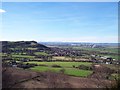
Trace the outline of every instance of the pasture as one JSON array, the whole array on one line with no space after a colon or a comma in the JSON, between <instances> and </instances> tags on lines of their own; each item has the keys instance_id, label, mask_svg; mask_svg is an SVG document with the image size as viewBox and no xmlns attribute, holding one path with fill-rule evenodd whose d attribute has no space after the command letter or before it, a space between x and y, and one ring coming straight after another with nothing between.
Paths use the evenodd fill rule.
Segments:
<instances>
[{"instance_id":1,"label":"pasture","mask_svg":"<svg viewBox=\"0 0 120 90\"><path fill-rule=\"evenodd\" d=\"M7 54L5 53L0 53L0 57L3 56L7 56Z\"/></svg>"},{"instance_id":2,"label":"pasture","mask_svg":"<svg viewBox=\"0 0 120 90\"><path fill-rule=\"evenodd\" d=\"M39 66L35 66L37 67L29 68L34 71L41 72L50 71L59 73L63 70L64 70L64 74L72 76L85 77L86 77L91 74L92 74L92 71L87 70L83 70L72 68L61 68L51 67Z\"/></svg>"},{"instance_id":3,"label":"pasture","mask_svg":"<svg viewBox=\"0 0 120 90\"><path fill-rule=\"evenodd\" d=\"M35 71L39 72L41 72L50 71L59 73L60 72L64 72L64 74L69 75L75 76L86 77L91 74L92 74L92 71L90 70L83 70L76 68L75 68L72 66L78 67L80 65L91 66L92 64L93 63L85 62L37 62L33 61L35 62L26 62L24 63L37 64L40 66L36 66L29 69ZM61 67L53 67L53 65L58 65ZM42 65L46 65L47 66L42 66Z\"/></svg>"},{"instance_id":4,"label":"pasture","mask_svg":"<svg viewBox=\"0 0 120 90\"><path fill-rule=\"evenodd\" d=\"M75 68L76 67L80 65L84 65L89 66L93 64L89 62L42 62L32 61L30 62L24 62L27 63L35 64L42 65L46 65L50 66L54 65L58 65L62 67L72 68L74 64Z\"/></svg>"},{"instance_id":5,"label":"pasture","mask_svg":"<svg viewBox=\"0 0 120 90\"><path fill-rule=\"evenodd\" d=\"M35 52L35 55L40 55L47 56L48 54L44 52Z\"/></svg>"},{"instance_id":6,"label":"pasture","mask_svg":"<svg viewBox=\"0 0 120 90\"><path fill-rule=\"evenodd\" d=\"M51 59L56 60L72 60L72 58L71 57L59 56L53 56L53 58Z\"/></svg>"},{"instance_id":7,"label":"pasture","mask_svg":"<svg viewBox=\"0 0 120 90\"><path fill-rule=\"evenodd\" d=\"M74 49L81 50L94 51L102 52L111 53L118 53L118 48L113 48L109 47L105 48L94 48L84 47L86 48L82 47L76 47L78 46L74 47L71 47Z\"/></svg>"},{"instance_id":8,"label":"pasture","mask_svg":"<svg viewBox=\"0 0 120 90\"><path fill-rule=\"evenodd\" d=\"M34 58L36 56L24 55L17 55L13 54L12 57L16 57L23 58Z\"/></svg>"},{"instance_id":9,"label":"pasture","mask_svg":"<svg viewBox=\"0 0 120 90\"><path fill-rule=\"evenodd\" d=\"M30 50L37 50L39 48L34 48L29 47L29 48L26 49Z\"/></svg>"}]
</instances>

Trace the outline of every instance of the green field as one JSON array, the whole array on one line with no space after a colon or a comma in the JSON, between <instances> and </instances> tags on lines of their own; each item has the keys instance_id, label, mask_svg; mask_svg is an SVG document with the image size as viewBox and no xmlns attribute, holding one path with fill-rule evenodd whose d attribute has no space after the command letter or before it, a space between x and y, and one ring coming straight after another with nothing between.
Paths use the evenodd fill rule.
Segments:
<instances>
[{"instance_id":1,"label":"green field","mask_svg":"<svg viewBox=\"0 0 120 90\"><path fill-rule=\"evenodd\" d=\"M48 65L46 66L37 66L29 69L40 72L48 71L59 72L62 70L64 70L64 74L75 76L86 77L92 73L92 71L88 70L81 70L77 68L73 68L73 65L77 67L77 66L82 65L91 66L92 63L86 62L26 62L24 63L29 63L41 65ZM58 65L62 67L58 68L60 67L52 67L52 65Z\"/></svg>"},{"instance_id":2,"label":"green field","mask_svg":"<svg viewBox=\"0 0 120 90\"><path fill-rule=\"evenodd\" d=\"M82 70L69 68L66 68L65 70L65 74L75 76L86 77L91 74L92 74L92 71L86 70Z\"/></svg>"},{"instance_id":3,"label":"green field","mask_svg":"<svg viewBox=\"0 0 120 90\"><path fill-rule=\"evenodd\" d=\"M28 54L24 52L22 53L10 53L13 55L24 55Z\"/></svg>"},{"instance_id":4,"label":"green field","mask_svg":"<svg viewBox=\"0 0 120 90\"><path fill-rule=\"evenodd\" d=\"M46 71L51 71L49 70L53 71L58 72L62 69L60 68L55 68L42 66L37 66L29 69L31 69L31 70L43 72Z\"/></svg>"},{"instance_id":5,"label":"green field","mask_svg":"<svg viewBox=\"0 0 120 90\"><path fill-rule=\"evenodd\" d=\"M0 56L8 56L4 53L0 53Z\"/></svg>"},{"instance_id":6,"label":"green field","mask_svg":"<svg viewBox=\"0 0 120 90\"><path fill-rule=\"evenodd\" d=\"M116 60L119 60L120 58L120 56L118 55L114 55L108 54L110 55L98 54L101 56L106 56L111 57Z\"/></svg>"},{"instance_id":7,"label":"green field","mask_svg":"<svg viewBox=\"0 0 120 90\"><path fill-rule=\"evenodd\" d=\"M16 57L23 58L34 58L35 56L23 55L12 55L12 57Z\"/></svg>"},{"instance_id":8,"label":"green field","mask_svg":"<svg viewBox=\"0 0 120 90\"><path fill-rule=\"evenodd\" d=\"M90 66L92 63L88 62L36 62L38 61L34 62L36 61L33 61L29 62L24 62L27 63L31 63L41 65L39 64L43 65L47 65L50 66L54 65L58 65L62 67L66 67L69 68L73 67L73 65L77 67L77 66L82 65Z\"/></svg>"},{"instance_id":9,"label":"green field","mask_svg":"<svg viewBox=\"0 0 120 90\"><path fill-rule=\"evenodd\" d=\"M119 60L120 58L120 56L116 55L105 55L111 57L114 59Z\"/></svg>"},{"instance_id":10,"label":"green field","mask_svg":"<svg viewBox=\"0 0 120 90\"><path fill-rule=\"evenodd\" d=\"M37 50L39 48L26 48L29 50Z\"/></svg>"},{"instance_id":11,"label":"green field","mask_svg":"<svg viewBox=\"0 0 120 90\"><path fill-rule=\"evenodd\" d=\"M37 66L29 69L31 69L31 70L39 72L51 71L54 72L59 72L64 69L64 74L74 76L86 77L91 74L92 74L92 71L87 70L83 70L71 68L59 68L49 67L41 66Z\"/></svg>"},{"instance_id":12,"label":"green field","mask_svg":"<svg viewBox=\"0 0 120 90\"><path fill-rule=\"evenodd\" d=\"M59 56L53 56L53 58L51 59L56 60L72 60L72 58L71 57Z\"/></svg>"},{"instance_id":13,"label":"green field","mask_svg":"<svg viewBox=\"0 0 120 90\"><path fill-rule=\"evenodd\" d=\"M95 51L103 52L114 53L118 53L118 48L109 48L111 47L107 48L90 48L78 47L72 47L73 49L82 50Z\"/></svg>"},{"instance_id":14,"label":"green field","mask_svg":"<svg viewBox=\"0 0 120 90\"><path fill-rule=\"evenodd\" d=\"M44 52L35 52L35 55L40 55L47 56L48 54Z\"/></svg>"},{"instance_id":15,"label":"green field","mask_svg":"<svg viewBox=\"0 0 120 90\"><path fill-rule=\"evenodd\" d=\"M20 48L22 47L18 48L9 48L12 50L21 50L25 49L32 50L37 50L39 48L34 48L30 47L26 48Z\"/></svg>"}]
</instances>

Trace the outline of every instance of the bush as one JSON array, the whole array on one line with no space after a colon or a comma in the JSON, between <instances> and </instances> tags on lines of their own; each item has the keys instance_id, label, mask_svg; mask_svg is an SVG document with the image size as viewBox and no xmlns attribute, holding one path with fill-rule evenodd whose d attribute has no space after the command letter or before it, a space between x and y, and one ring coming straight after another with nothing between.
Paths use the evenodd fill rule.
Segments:
<instances>
[{"instance_id":1,"label":"bush","mask_svg":"<svg viewBox=\"0 0 120 90\"><path fill-rule=\"evenodd\" d=\"M73 68L75 68L75 65L73 65Z\"/></svg>"},{"instance_id":2,"label":"bush","mask_svg":"<svg viewBox=\"0 0 120 90\"><path fill-rule=\"evenodd\" d=\"M89 66L81 65L78 66L79 69L88 70L92 70L93 68Z\"/></svg>"},{"instance_id":3,"label":"bush","mask_svg":"<svg viewBox=\"0 0 120 90\"><path fill-rule=\"evenodd\" d=\"M49 66L44 64L43 64L39 64L39 66Z\"/></svg>"},{"instance_id":4,"label":"bush","mask_svg":"<svg viewBox=\"0 0 120 90\"><path fill-rule=\"evenodd\" d=\"M52 67L61 68L61 66L56 64L52 65Z\"/></svg>"},{"instance_id":5,"label":"bush","mask_svg":"<svg viewBox=\"0 0 120 90\"><path fill-rule=\"evenodd\" d=\"M26 63L28 64L19 64L18 67L25 69L32 68L30 67L39 66L36 64L32 64Z\"/></svg>"},{"instance_id":6,"label":"bush","mask_svg":"<svg viewBox=\"0 0 120 90\"><path fill-rule=\"evenodd\" d=\"M106 87L106 90L120 90L120 75L119 73L117 78L115 78L115 84L112 84L110 88Z\"/></svg>"},{"instance_id":7,"label":"bush","mask_svg":"<svg viewBox=\"0 0 120 90\"><path fill-rule=\"evenodd\" d=\"M65 71L64 67L63 69L60 70L61 73L64 73Z\"/></svg>"}]
</instances>

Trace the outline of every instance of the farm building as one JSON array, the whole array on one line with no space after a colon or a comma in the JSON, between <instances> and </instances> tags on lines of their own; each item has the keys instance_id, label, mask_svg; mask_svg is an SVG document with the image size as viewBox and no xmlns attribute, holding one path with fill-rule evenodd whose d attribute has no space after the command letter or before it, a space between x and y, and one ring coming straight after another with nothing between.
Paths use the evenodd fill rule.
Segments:
<instances>
[{"instance_id":1,"label":"farm building","mask_svg":"<svg viewBox=\"0 0 120 90\"><path fill-rule=\"evenodd\" d=\"M100 58L104 59L103 60L103 63L108 64L112 64L113 60L113 58L106 56Z\"/></svg>"}]
</instances>

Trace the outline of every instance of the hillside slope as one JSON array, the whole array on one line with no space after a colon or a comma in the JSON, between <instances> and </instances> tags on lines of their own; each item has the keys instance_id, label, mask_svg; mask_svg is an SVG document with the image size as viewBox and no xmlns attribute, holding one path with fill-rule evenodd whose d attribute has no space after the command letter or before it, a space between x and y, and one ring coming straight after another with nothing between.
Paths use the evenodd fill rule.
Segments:
<instances>
[{"instance_id":1,"label":"hillside slope","mask_svg":"<svg viewBox=\"0 0 120 90\"><path fill-rule=\"evenodd\" d=\"M2 51L7 53L9 51L13 51L10 49L14 48L12 49L17 48L17 49L26 48L24 49L28 48L37 48L39 50L47 50L51 49L49 48L44 45L40 44L35 41L20 41L14 42L6 41L2 41Z\"/></svg>"}]
</instances>

